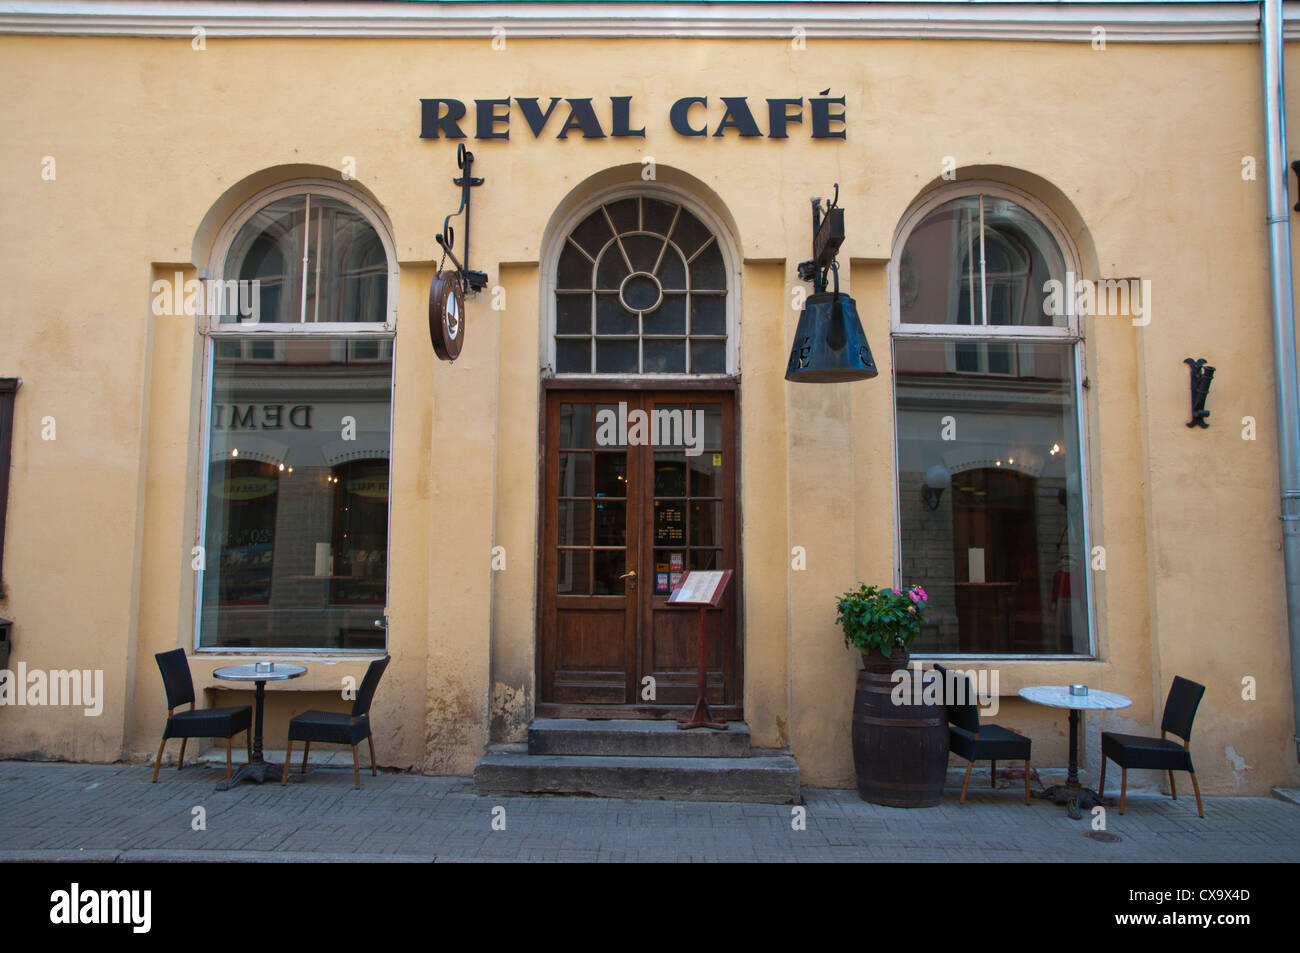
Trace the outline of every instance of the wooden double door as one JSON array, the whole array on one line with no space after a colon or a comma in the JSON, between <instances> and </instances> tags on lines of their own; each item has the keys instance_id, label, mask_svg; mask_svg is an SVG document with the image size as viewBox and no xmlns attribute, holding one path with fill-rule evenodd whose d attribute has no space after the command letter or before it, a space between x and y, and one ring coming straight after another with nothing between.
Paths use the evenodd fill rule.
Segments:
<instances>
[{"instance_id":1,"label":"wooden double door","mask_svg":"<svg viewBox=\"0 0 1300 953\"><path fill-rule=\"evenodd\" d=\"M721 608L706 613L706 665L709 701L722 717L741 718L738 537L736 529L737 454L734 391L548 391L544 427L545 465L539 611L539 716L668 718L693 705L696 699L698 610L668 606L667 600L680 575L693 570L737 569Z\"/></svg>"}]
</instances>

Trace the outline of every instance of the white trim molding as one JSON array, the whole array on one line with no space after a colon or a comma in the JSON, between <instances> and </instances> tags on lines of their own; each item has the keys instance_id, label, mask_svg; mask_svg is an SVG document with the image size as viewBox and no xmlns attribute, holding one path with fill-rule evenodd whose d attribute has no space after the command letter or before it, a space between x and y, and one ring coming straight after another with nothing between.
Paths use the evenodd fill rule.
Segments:
<instances>
[{"instance_id":1,"label":"white trim molding","mask_svg":"<svg viewBox=\"0 0 1300 953\"><path fill-rule=\"evenodd\" d=\"M564 37L699 37L788 39L800 31L807 38L874 38L1091 42L1098 27L1104 29L1107 43L1186 43L1259 42L1259 4L1252 2L953 2L946 0L927 2L728 2L468 2L414 2L407 0L380 2L217 2L193 0L0 0L0 34L190 37L198 26L207 38L287 37L409 37L490 39L504 29L506 37L533 38ZM1283 4L1286 39L1300 39L1300 2Z\"/></svg>"}]
</instances>

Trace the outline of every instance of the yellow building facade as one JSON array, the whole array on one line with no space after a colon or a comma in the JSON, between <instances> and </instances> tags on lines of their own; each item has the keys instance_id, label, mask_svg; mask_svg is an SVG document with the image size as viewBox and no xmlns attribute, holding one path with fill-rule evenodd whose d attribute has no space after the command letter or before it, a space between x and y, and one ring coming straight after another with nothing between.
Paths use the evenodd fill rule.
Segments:
<instances>
[{"instance_id":1,"label":"yellow building facade","mask_svg":"<svg viewBox=\"0 0 1300 953\"><path fill-rule=\"evenodd\" d=\"M267 691L266 745L280 748L292 714L338 705L339 687L385 649L392 659L372 712L382 766L468 776L491 744L523 741L534 717L670 717L690 704L692 629L661 620L664 570L735 569L710 687L759 748L789 751L806 785L852 786L851 715L857 662L836 624L836 597L861 582L931 588L930 624L914 655L997 672L998 721L1033 737L1037 766L1066 764L1065 716L1018 699L1020 687L1080 683L1129 696L1133 707L1088 718L1083 766L1099 769L1098 729L1155 734L1175 674L1206 685L1191 747L1206 794L1259 794L1299 783L1281 544L1257 9L1252 4L1088 6L1045 19L920 4L703 5L676 19L639 3L617 14L578 5L385 4L383 13L313 4L237 14L182 4L106 4L91 17L58 3L1 13L4 304L0 309L0 377L16 379L0 615L13 620L11 668L103 671L102 710L14 704L0 708L0 756L98 761L151 759L167 711L153 654L182 647L208 705L248 702L212 671L241 660L299 661L307 675ZM811 200L836 190L847 215L838 286L855 300L880 376L859 383L805 384L785 380L812 241ZM459 204L457 146L474 153L468 265L487 273L487 288L467 299L459 359L437 360L427 330L429 284L446 260L434 237ZM708 410L700 454L606 455L574 423L617 404ZM260 280L258 325L187 310L181 293L214 278ZM1107 302L1084 315L1040 309L1049 279L1095 288ZM1208 428L1190 428L1188 357L1215 366ZM940 228L970 245L926 249ZM618 577L637 569L641 596Z\"/></svg>"}]
</instances>

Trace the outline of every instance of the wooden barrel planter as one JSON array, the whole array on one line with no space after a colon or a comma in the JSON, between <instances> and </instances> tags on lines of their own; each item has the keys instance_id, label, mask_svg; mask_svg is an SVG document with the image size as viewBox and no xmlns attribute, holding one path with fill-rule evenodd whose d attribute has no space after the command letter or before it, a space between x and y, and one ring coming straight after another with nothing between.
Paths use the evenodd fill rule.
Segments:
<instances>
[{"instance_id":1,"label":"wooden barrel planter","mask_svg":"<svg viewBox=\"0 0 1300 953\"><path fill-rule=\"evenodd\" d=\"M918 697L910 704L897 705L890 699L895 686L891 673L907 667L907 657L896 652L890 660L874 652L863 654L865 669L858 673L852 725L852 741L857 784L860 796L866 801L886 806L911 808L936 806L941 802L949 754L949 732L944 705L922 703Z\"/></svg>"}]
</instances>

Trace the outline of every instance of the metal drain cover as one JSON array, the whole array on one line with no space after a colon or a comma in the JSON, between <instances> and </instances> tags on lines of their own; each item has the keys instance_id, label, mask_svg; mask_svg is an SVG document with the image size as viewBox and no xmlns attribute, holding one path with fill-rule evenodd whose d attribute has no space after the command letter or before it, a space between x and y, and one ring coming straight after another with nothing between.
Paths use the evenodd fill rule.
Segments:
<instances>
[{"instance_id":1,"label":"metal drain cover","mask_svg":"<svg viewBox=\"0 0 1300 953\"><path fill-rule=\"evenodd\" d=\"M1093 830L1085 833L1085 836L1099 842L1106 843L1116 843L1122 841L1122 836L1104 831Z\"/></svg>"}]
</instances>

